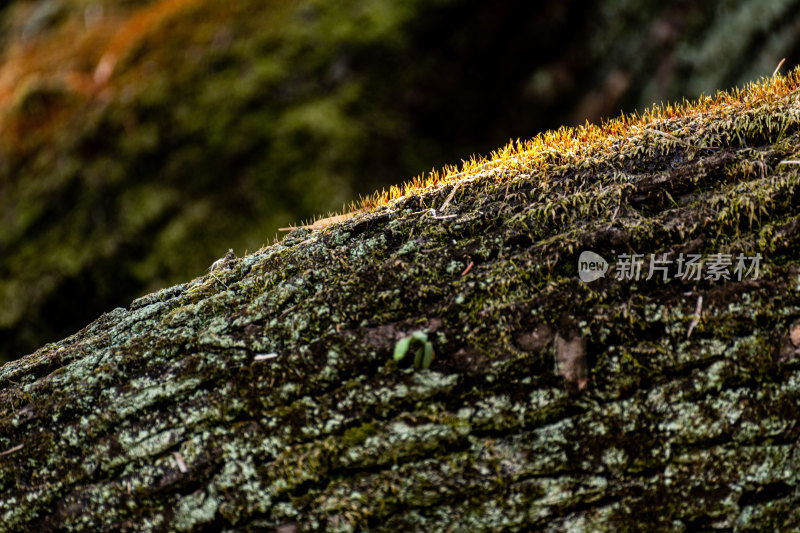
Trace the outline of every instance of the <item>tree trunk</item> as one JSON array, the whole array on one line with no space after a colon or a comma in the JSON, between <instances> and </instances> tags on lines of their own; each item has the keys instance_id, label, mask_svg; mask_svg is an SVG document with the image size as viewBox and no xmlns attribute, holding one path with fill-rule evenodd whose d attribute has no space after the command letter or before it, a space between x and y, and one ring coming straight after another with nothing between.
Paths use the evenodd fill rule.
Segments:
<instances>
[{"instance_id":1,"label":"tree trunk","mask_svg":"<svg viewBox=\"0 0 800 533\"><path fill-rule=\"evenodd\" d=\"M796 2L784 0L685 0L666 2L647 0L493 0L376 0L354 2L235 0L20 0L0 5L0 365L80 329L103 312L129 303L133 298L194 277L226 249L255 250L284 227L431 168L454 162L471 153L484 153L511 137L527 138L550 128L593 122L663 101L676 101L743 84L772 72L784 56L784 73L800 61L800 11Z\"/></svg>"},{"instance_id":2,"label":"tree trunk","mask_svg":"<svg viewBox=\"0 0 800 533\"><path fill-rule=\"evenodd\" d=\"M147 296L107 314L77 334L0 368L0 522L7 531L333 531L700 530L787 530L800 524L800 398L799 169L792 156L800 150L800 109L796 74L678 112L667 109L645 118L541 137L525 149L499 153L493 162L320 230L297 229L281 242L245 257L222 259L208 275ZM679 276L678 262L686 273L693 253L703 256L700 280ZM760 253L759 272L736 270L739 255L749 268ZM642 253L640 279L625 259ZM594 271L578 260L584 251L594 252ZM606 275L589 283L578 278L601 271L608 260Z\"/></svg>"}]
</instances>

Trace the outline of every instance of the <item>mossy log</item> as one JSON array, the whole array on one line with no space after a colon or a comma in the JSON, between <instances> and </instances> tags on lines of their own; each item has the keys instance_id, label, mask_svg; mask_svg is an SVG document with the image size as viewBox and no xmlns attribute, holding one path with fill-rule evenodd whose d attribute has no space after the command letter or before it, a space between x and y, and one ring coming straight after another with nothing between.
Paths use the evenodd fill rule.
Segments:
<instances>
[{"instance_id":1,"label":"mossy log","mask_svg":"<svg viewBox=\"0 0 800 533\"><path fill-rule=\"evenodd\" d=\"M593 122L663 101L673 101L736 86L770 73L784 56L783 73L798 63L800 10L787 0L748 0L657 2L649 0L548 1L384 0L333 2L326 0L20 0L0 5L0 364L19 357L79 329L101 314L152 291L193 278L229 247L241 255L261 247L279 228L340 207L347 201L473 153L485 153L511 138L528 138L549 128Z\"/></svg>"},{"instance_id":2,"label":"mossy log","mask_svg":"<svg viewBox=\"0 0 800 533\"><path fill-rule=\"evenodd\" d=\"M792 164L800 148L800 103L797 89L771 94L768 81L709 109L657 114L646 124L610 133L603 147L575 156L552 149L545 168L527 164L521 153L319 230L297 229L280 242L243 258L224 258L205 276L152 294L106 314L80 332L0 368L0 527L5 531L519 531L786 530L800 526L800 253L800 166ZM615 279L623 253L684 255L761 254L760 273L741 279ZM428 370L415 368L412 356L394 361L397 342L419 331L413 349L429 342L436 354ZM589 249L612 262L605 276L588 284L578 279L578 254Z\"/></svg>"}]
</instances>

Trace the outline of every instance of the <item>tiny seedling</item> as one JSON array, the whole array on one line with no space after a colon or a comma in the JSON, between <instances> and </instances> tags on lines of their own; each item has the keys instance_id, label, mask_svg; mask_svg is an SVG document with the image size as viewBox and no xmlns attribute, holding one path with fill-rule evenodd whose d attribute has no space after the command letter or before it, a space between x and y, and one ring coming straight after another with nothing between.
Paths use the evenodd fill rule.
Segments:
<instances>
[{"instance_id":1,"label":"tiny seedling","mask_svg":"<svg viewBox=\"0 0 800 533\"><path fill-rule=\"evenodd\" d=\"M403 338L398 341L395 347L394 354L394 360L398 362L404 359L408 353L414 352L414 367L418 369L428 369L433 359L434 355L433 345L428 339L427 334L423 331L417 331L411 335Z\"/></svg>"}]
</instances>

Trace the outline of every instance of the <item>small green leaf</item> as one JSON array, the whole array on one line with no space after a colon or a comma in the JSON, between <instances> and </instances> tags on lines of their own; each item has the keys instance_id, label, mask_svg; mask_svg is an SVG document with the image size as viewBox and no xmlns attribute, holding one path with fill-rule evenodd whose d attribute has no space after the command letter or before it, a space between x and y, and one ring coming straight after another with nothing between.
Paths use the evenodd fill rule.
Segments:
<instances>
[{"instance_id":1,"label":"small green leaf","mask_svg":"<svg viewBox=\"0 0 800 533\"><path fill-rule=\"evenodd\" d=\"M433 346L430 342L426 342L424 346L424 356L422 366L423 369L428 369L433 360L434 354Z\"/></svg>"},{"instance_id":2,"label":"small green leaf","mask_svg":"<svg viewBox=\"0 0 800 533\"><path fill-rule=\"evenodd\" d=\"M415 357L414 364L415 368L420 368L422 363L423 349L421 346L415 353Z\"/></svg>"},{"instance_id":3,"label":"small green leaf","mask_svg":"<svg viewBox=\"0 0 800 533\"><path fill-rule=\"evenodd\" d=\"M410 337L405 337L397 342L394 352L394 361L401 361L406 355L408 353L412 338Z\"/></svg>"},{"instance_id":4,"label":"small green leaf","mask_svg":"<svg viewBox=\"0 0 800 533\"><path fill-rule=\"evenodd\" d=\"M423 331L417 331L412 334L411 338L412 338L419 341L423 343L427 342L428 340L427 334Z\"/></svg>"}]
</instances>

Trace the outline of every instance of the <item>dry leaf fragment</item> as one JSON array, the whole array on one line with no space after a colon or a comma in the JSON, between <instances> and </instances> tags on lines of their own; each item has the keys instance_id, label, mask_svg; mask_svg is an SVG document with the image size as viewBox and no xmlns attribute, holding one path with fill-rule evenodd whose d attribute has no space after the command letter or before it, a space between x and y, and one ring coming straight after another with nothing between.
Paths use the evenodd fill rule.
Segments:
<instances>
[{"instance_id":1,"label":"dry leaf fragment","mask_svg":"<svg viewBox=\"0 0 800 533\"><path fill-rule=\"evenodd\" d=\"M0 451L0 456L2 456L10 454L20 450L24 447L24 444L20 444L1 452Z\"/></svg>"},{"instance_id":2,"label":"dry leaf fragment","mask_svg":"<svg viewBox=\"0 0 800 533\"><path fill-rule=\"evenodd\" d=\"M548 324L543 323L536 326L532 331L519 334L515 340L520 349L527 352L538 352L545 348L552 340L555 334L553 327Z\"/></svg>"},{"instance_id":3,"label":"dry leaf fragment","mask_svg":"<svg viewBox=\"0 0 800 533\"><path fill-rule=\"evenodd\" d=\"M588 384L588 367L586 359L586 344L585 339L575 336L569 341L557 334L556 337L556 361L557 373L561 376L569 383L575 384L579 390L583 390Z\"/></svg>"},{"instance_id":4,"label":"dry leaf fragment","mask_svg":"<svg viewBox=\"0 0 800 533\"><path fill-rule=\"evenodd\" d=\"M790 330L790 338L791 342L795 348L800 348L800 322L792 326Z\"/></svg>"},{"instance_id":5,"label":"dry leaf fragment","mask_svg":"<svg viewBox=\"0 0 800 533\"><path fill-rule=\"evenodd\" d=\"M277 231L290 231L302 228L310 230L319 230L324 229L334 224L348 220L359 214L368 211L365 209L360 209L354 211L330 217L319 219L308 225L291 226L280 228Z\"/></svg>"},{"instance_id":6,"label":"dry leaf fragment","mask_svg":"<svg viewBox=\"0 0 800 533\"><path fill-rule=\"evenodd\" d=\"M172 453L178 465L180 472L184 473L188 472L188 469L182 456L179 451L178 453L177 451Z\"/></svg>"},{"instance_id":7,"label":"dry leaf fragment","mask_svg":"<svg viewBox=\"0 0 800 533\"><path fill-rule=\"evenodd\" d=\"M694 315L687 332L687 340L695 328L699 323L700 318L702 313L703 299L702 295L697 297L698 298Z\"/></svg>"}]
</instances>

